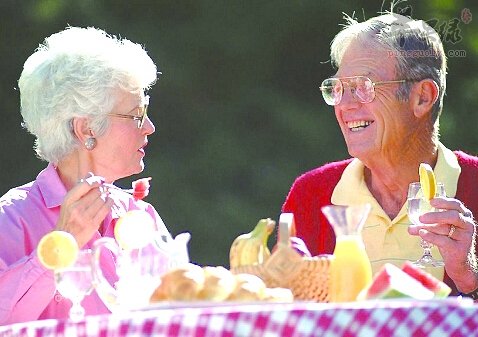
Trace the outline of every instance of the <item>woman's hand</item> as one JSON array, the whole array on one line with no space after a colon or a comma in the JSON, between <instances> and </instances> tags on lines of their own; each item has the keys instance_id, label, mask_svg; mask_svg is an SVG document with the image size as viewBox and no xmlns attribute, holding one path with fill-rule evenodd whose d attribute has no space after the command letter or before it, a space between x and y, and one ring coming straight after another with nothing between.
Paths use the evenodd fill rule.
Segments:
<instances>
[{"instance_id":1,"label":"woman's hand","mask_svg":"<svg viewBox=\"0 0 478 337\"><path fill-rule=\"evenodd\" d=\"M451 198L438 197L430 201L431 205L436 208L440 209L440 211L427 213L420 217L420 222L425 225L411 225L408 232L413 235L418 235L425 240L437 246L444 260L446 272L455 283L459 290L466 293L478 288L478 282L475 247L473 243L475 235L475 223L471 211L465 207L461 201Z\"/></svg>"},{"instance_id":2,"label":"woman's hand","mask_svg":"<svg viewBox=\"0 0 478 337\"><path fill-rule=\"evenodd\" d=\"M91 176L82 180L67 193L61 206L60 215L55 229L66 231L72 234L76 239L80 248L90 241L94 234L99 228L102 222L111 209L113 202L108 196L107 189L102 187L103 179L96 176Z\"/></svg>"}]
</instances>

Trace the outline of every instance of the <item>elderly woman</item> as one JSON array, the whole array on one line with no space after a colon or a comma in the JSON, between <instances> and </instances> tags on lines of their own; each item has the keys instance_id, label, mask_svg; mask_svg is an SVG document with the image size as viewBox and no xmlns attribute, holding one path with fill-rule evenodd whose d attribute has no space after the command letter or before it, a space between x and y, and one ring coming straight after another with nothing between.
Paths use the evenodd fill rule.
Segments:
<instances>
[{"instance_id":1,"label":"elderly woman","mask_svg":"<svg viewBox=\"0 0 478 337\"><path fill-rule=\"evenodd\" d=\"M323 205L349 205L371 203L372 209L363 230L365 246L375 272L387 262L400 265L407 260L413 261L421 256L420 237L436 246L432 255L444 260L444 267L432 267L428 270L453 287L453 295L459 292L478 299L478 279L476 259L476 238L472 212L478 212L478 158L459 151L452 151L439 141L439 122L446 85L446 58L440 36L425 22L411 19L389 12L360 23L349 17L343 31L337 34L331 45L331 60L338 68L334 77L322 81L321 90L326 103L334 107L335 115L345 140L351 159L327 164L302 175L294 182L282 210L295 213L298 237L302 237L313 254L332 253L335 243L333 230L320 210ZM427 163L433 168L437 180L445 183L447 198L434 198L431 204L443 211L421 215L422 225L411 225L407 215L407 191L410 183L418 180L419 163Z\"/></svg>"},{"instance_id":2,"label":"elderly woman","mask_svg":"<svg viewBox=\"0 0 478 337\"><path fill-rule=\"evenodd\" d=\"M92 173L108 183L143 171L145 150L149 137L156 129L146 113L149 99L144 92L157 80L157 70L154 63L141 46L124 39L119 39L95 28L68 28L49 37L26 61L19 82L21 109L25 127L36 137L35 148L38 156L49 163L33 182L11 189L0 200L0 324L38 319L67 317L71 303L56 292L53 273L41 265L36 255L36 246L42 236L53 230L67 231L73 235L81 248L90 248L95 240L103 236L113 236L114 224L120 213L135 209L145 210L154 218L158 229L169 237L169 233L155 209L149 203L134 200L129 194L111 189L106 195L100 190L101 180L88 183L83 180ZM109 312L94 291L82 301L88 315ZM115 266L112 261L103 261L107 268L104 274L111 274Z\"/></svg>"}]
</instances>

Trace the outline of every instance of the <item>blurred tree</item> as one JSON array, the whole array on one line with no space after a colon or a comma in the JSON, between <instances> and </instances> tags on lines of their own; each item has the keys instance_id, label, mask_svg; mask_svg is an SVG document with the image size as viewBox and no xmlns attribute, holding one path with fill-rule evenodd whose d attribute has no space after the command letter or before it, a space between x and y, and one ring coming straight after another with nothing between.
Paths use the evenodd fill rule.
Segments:
<instances>
[{"instance_id":1,"label":"blurred tree","mask_svg":"<svg viewBox=\"0 0 478 337\"><path fill-rule=\"evenodd\" d=\"M229 246L238 234L251 230L259 218L268 217L278 219L281 205L294 179L303 172L326 162L347 157L346 149L332 109L324 104L318 89L319 83L335 71L328 62L330 41L340 28L343 13L354 14L361 20L389 8L389 2L346 0L240 0L139 0L124 2L113 0L1 0L0 5L0 47L2 51L2 75L0 99L3 114L1 151L3 155L0 194L12 187L31 181L46 164L36 158L32 149L33 137L20 127L19 96L15 88L25 60L45 37L68 26L94 26L143 44L164 73L151 92L151 116L157 127L147 151L145 176L153 176L152 192L147 200L156 206L173 234L188 230L192 235L190 246L191 259L201 264L227 265ZM442 140L451 147L478 154L478 139L470 127L478 124L477 75L472 70L478 67L478 31L470 16L461 17L464 10L475 13L472 1L432 0L425 2L416 0L397 4L416 18L433 21L451 35L445 41L445 49L450 52L448 86L441 126ZM126 187L132 180L126 179L117 183Z\"/></svg>"}]
</instances>

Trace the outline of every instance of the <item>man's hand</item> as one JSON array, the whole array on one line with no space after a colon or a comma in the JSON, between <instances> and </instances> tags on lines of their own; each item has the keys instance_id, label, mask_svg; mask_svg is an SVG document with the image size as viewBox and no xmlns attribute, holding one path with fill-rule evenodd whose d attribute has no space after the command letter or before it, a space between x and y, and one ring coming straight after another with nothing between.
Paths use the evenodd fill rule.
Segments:
<instances>
[{"instance_id":1,"label":"man's hand","mask_svg":"<svg viewBox=\"0 0 478 337\"><path fill-rule=\"evenodd\" d=\"M478 280L474 239L475 239L475 223L471 211L466 208L461 201L453 198L438 197L431 200L431 205L441 210L437 212L430 212L425 214L420 217L420 222L425 225L411 225L408 232L413 235L418 235L428 242L437 246L444 260L446 272L455 283L459 290L466 293L478 288Z\"/></svg>"}]
</instances>

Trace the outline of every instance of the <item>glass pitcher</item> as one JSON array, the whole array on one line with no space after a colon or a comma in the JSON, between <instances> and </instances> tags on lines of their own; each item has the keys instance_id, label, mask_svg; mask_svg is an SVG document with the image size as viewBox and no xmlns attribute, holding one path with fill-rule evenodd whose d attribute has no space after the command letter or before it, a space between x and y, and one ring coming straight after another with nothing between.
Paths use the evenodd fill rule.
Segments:
<instances>
[{"instance_id":1,"label":"glass pitcher","mask_svg":"<svg viewBox=\"0 0 478 337\"><path fill-rule=\"evenodd\" d=\"M161 235L157 233L151 242L146 246L140 249L121 249L113 238L105 237L98 239L93 246L94 265L93 270L95 288L100 298L111 312L127 311L146 307L154 290L159 286L161 275L169 269L189 262L187 246L190 237L190 233L181 233L174 239ZM116 262L116 281L112 286L103 273L100 256L104 254L110 254L110 251L114 255Z\"/></svg>"},{"instance_id":2,"label":"glass pitcher","mask_svg":"<svg viewBox=\"0 0 478 337\"><path fill-rule=\"evenodd\" d=\"M322 211L328 219L334 230L336 237L336 243L333 255L335 256L331 263L330 296L330 302L342 302L355 301L360 291L366 287L372 280L372 273L370 261L366 253L361 234L363 226L371 208L369 204L364 205L348 206L340 206L332 205L322 207Z\"/></svg>"}]
</instances>

